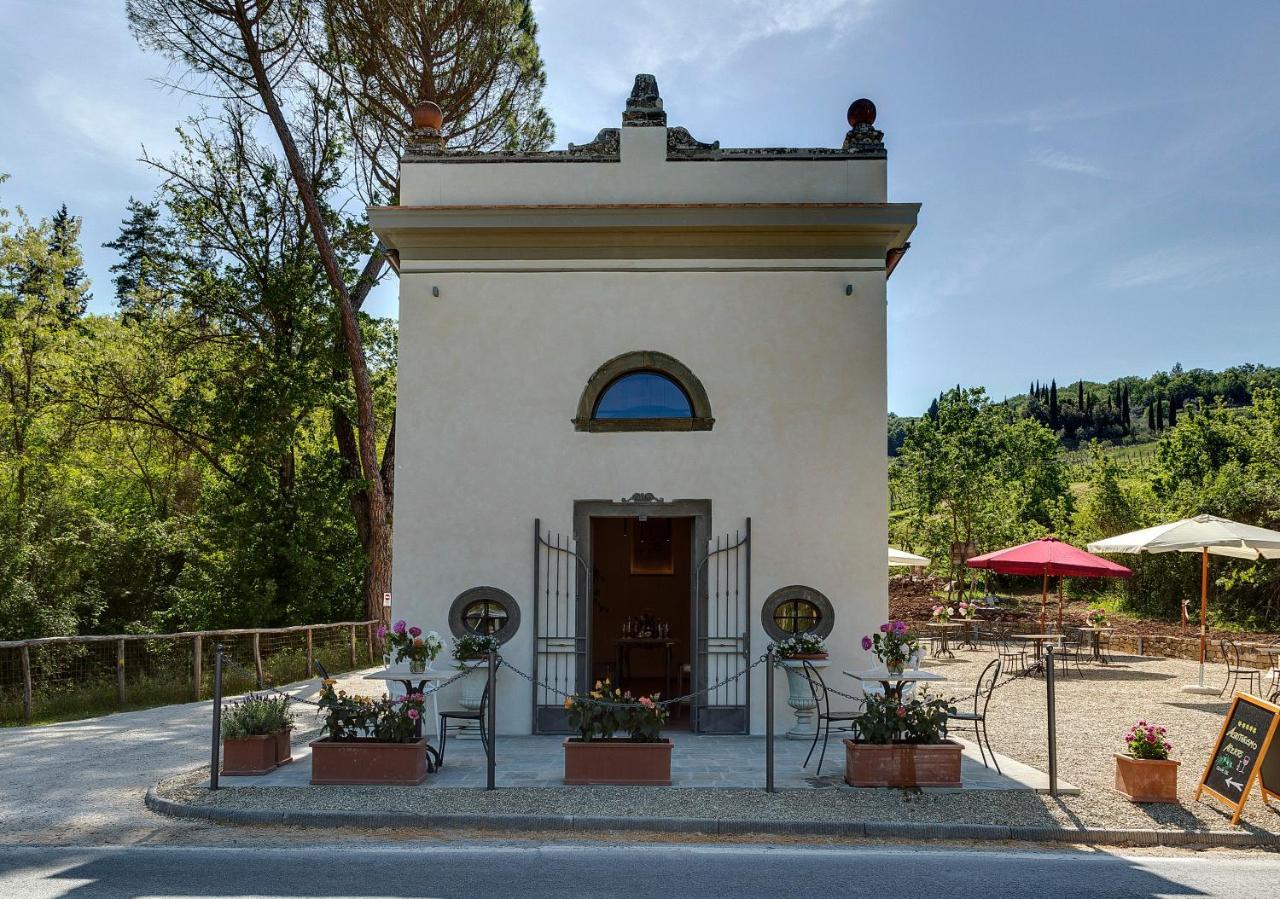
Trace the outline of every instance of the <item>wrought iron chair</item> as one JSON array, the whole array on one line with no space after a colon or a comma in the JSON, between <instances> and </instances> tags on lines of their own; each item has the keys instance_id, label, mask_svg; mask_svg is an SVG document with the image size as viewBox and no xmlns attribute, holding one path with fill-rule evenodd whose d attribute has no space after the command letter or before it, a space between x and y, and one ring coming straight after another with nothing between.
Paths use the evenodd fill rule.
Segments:
<instances>
[{"instance_id":1,"label":"wrought iron chair","mask_svg":"<svg viewBox=\"0 0 1280 899\"><path fill-rule=\"evenodd\" d=\"M487 730L487 716L489 700L489 686L487 681L482 694L479 710L461 709L444 711L439 714L439 728L440 742L438 753L437 767L443 766L448 729L447 722L451 720L461 722L471 721L478 724L482 745L487 755L489 746Z\"/></svg>"},{"instance_id":2,"label":"wrought iron chair","mask_svg":"<svg viewBox=\"0 0 1280 899\"><path fill-rule=\"evenodd\" d=\"M1059 661L1064 675L1069 673L1069 664L1074 663L1078 674L1083 678L1084 676L1081 666L1081 658L1086 658L1091 651L1091 644L1088 636L1077 629L1068 627L1064 629L1063 635L1055 652L1055 656Z\"/></svg>"},{"instance_id":3,"label":"wrought iron chair","mask_svg":"<svg viewBox=\"0 0 1280 899\"><path fill-rule=\"evenodd\" d=\"M1239 680L1243 677L1249 686L1247 693L1261 692L1261 671L1258 667L1244 666L1240 646L1234 641L1222 638L1219 642L1223 658L1227 670L1224 684L1218 695L1222 696L1227 690L1229 684L1232 688L1232 693L1236 692Z\"/></svg>"},{"instance_id":4,"label":"wrought iron chair","mask_svg":"<svg viewBox=\"0 0 1280 899\"><path fill-rule=\"evenodd\" d=\"M998 773L1002 773L994 752L990 744L986 723L986 715L991 697L1002 670L1002 663L999 657L988 663L980 675L975 686L972 712L956 712L948 715L948 725L952 721L962 722L961 727L972 726L981 753L984 766L989 767L986 757L989 752Z\"/></svg>"},{"instance_id":5,"label":"wrought iron chair","mask_svg":"<svg viewBox=\"0 0 1280 899\"><path fill-rule=\"evenodd\" d=\"M1268 644L1270 650L1269 659L1272 666L1270 671L1271 679L1270 690L1268 700L1273 703L1280 702L1280 638Z\"/></svg>"},{"instance_id":6,"label":"wrought iron chair","mask_svg":"<svg viewBox=\"0 0 1280 899\"><path fill-rule=\"evenodd\" d=\"M1024 673L1028 670L1027 661L1027 651L1025 645L1015 643L1011 638L1011 630L1007 628L1000 628L992 630L997 646L997 655L1003 666L1019 673Z\"/></svg>"},{"instance_id":7,"label":"wrought iron chair","mask_svg":"<svg viewBox=\"0 0 1280 899\"><path fill-rule=\"evenodd\" d=\"M832 711L829 692L819 670L808 661L803 660L803 670L815 703L815 712L816 716L814 740L806 757L803 767L807 768L820 736L822 740L822 750L815 775L820 777L832 723L845 725L856 734L856 728L852 725L861 711L846 710Z\"/></svg>"}]
</instances>

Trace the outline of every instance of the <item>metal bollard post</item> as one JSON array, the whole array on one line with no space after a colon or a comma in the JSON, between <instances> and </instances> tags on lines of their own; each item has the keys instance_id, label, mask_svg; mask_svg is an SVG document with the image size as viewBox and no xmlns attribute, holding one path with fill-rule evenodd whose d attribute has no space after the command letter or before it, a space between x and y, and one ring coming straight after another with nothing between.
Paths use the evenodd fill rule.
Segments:
<instances>
[{"instance_id":1,"label":"metal bollard post","mask_svg":"<svg viewBox=\"0 0 1280 899\"><path fill-rule=\"evenodd\" d=\"M211 758L210 790L219 790L220 746L221 739L220 730L221 706L222 702L222 681L223 647L218 643L215 647L215 659L212 708L213 712Z\"/></svg>"},{"instance_id":2,"label":"metal bollard post","mask_svg":"<svg viewBox=\"0 0 1280 899\"><path fill-rule=\"evenodd\" d=\"M766 791L771 793L775 792L774 779L774 663L775 659L773 651L769 650L766 655Z\"/></svg>"},{"instance_id":3,"label":"metal bollard post","mask_svg":"<svg viewBox=\"0 0 1280 899\"><path fill-rule=\"evenodd\" d=\"M487 784L486 789L490 791L496 789L496 685L497 653L491 649L488 655L488 680L487 684L488 696L487 719Z\"/></svg>"},{"instance_id":4,"label":"metal bollard post","mask_svg":"<svg viewBox=\"0 0 1280 899\"><path fill-rule=\"evenodd\" d=\"M1058 794L1056 742L1055 664L1053 649L1052 645L1047 645L1045 655L1045 668L1047 700L1048 730L1048 767L1050 795L1056 798Z\"/></svg>"}]
</instances>

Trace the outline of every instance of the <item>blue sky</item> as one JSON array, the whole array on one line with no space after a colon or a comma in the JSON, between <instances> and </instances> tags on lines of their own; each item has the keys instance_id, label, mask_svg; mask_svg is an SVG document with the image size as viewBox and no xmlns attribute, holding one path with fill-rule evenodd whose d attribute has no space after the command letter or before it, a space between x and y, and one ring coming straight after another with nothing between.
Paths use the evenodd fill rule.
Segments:
<instances>
[{"instance_id":1,"label":"blue sky","mask_svg":"<svg viewBox=\"0 0 1280 899\"><path fill-rule=\"evenodd\" d=\"M1031 379L1107 378L1182 365L1216 368L1249 360L1280 365L1280 70L1280 3L1104 2L890 2L886 0L650 0L640 3L587 0L535 0L558 144L587 141L600 127L616 125L635 72L655 73L672 123L727 146L835 146L842 140L846 105L860 95L876 100L889 152L891 199L924 203L912 250L890 282L890 409L915 415L947 384L983 384L996 396L1020 392ZM111 253L99 245L114 237L128 196L150 197L158 179L138 158L142 146L159 155L174 146L173 125L198 110L198 101L157 87L167 65L134 46L117 0L0 0L0 171L12 175L0 198L43 216L63 202L85 219L84 242L100 311L109 308ZM380 289L372 312L395 315L394 288Z\"/></svg>"}]
</instances>

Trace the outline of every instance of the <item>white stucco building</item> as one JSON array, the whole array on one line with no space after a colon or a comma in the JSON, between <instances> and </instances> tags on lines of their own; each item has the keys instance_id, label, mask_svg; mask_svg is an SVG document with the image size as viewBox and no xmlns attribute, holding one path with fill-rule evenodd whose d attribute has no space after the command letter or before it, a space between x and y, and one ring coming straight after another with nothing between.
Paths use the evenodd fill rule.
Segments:
<instances>
[{"instance_id":1,"label":"white stucco building","mask_svg":"<svg viewBox=\"0 0 1280 899\"><path fill-rule=\"evenodd\" d=\"M401 164L401 206L370 209L371 225L400 260L400 328L393 615L438 630L498 629L508 662L563 690L578 689L607 674L643 691L684 692L740 673L789 627L828 634L834 669L868 664L857 641L886 618L886 281L916 222L918 204L887 202L885 152L869 101L853 104L843 145L829 149L723 149L668 126L653 78L639 75L619 128L603 129L592 144L530 155L453 153L440 146L431 110L420 110L417 137ZM672 724L710 732L763 731L764 669L758 666L672 718ZM499 730L515 734L563 730L562 697L503 671L498 698ZM833 143L845 130L833 110Z\"/></svg>"}]
</instances>

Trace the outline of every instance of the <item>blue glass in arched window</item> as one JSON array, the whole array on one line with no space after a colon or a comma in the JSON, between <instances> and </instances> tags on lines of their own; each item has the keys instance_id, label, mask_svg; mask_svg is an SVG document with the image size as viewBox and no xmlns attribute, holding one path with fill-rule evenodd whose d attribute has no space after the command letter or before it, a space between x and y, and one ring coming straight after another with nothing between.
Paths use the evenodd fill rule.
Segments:
<instances>
[{"instance_id":1,"label":"blue glass in arched window","mask_svg":"<svg viewBox=\"0 0 1280 899\"><path fill-rule=\"evenodd\" d=\"M593 417L597 419L650 419L693 418L692 405L687 395L677 382L662 374L649 371L639 371L625 374L614 380L602 393L596 405Z\"/></svg>"}]
</instances>

